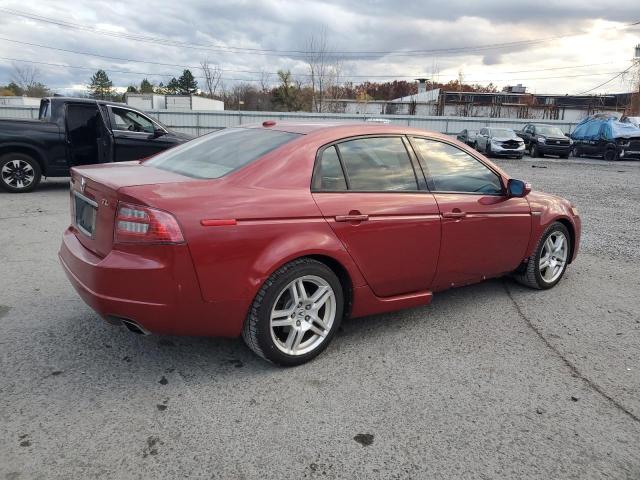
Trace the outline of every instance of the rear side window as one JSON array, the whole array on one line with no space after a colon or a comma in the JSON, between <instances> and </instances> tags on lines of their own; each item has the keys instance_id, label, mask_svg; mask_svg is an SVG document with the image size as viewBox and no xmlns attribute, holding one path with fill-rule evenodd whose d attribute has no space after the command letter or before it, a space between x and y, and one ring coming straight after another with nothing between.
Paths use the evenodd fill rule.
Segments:
<instances>
[{"instance_id":1,"label":"rear side window","mask_svg":"<svg viewBox=\"0 0 640 480\"><path fill-rule=\"evenodd\" d=\"M345 178L335 146L332 146L325 149L320 160L316 165L316 170L314 173L313 186L313 190L324 191L342 191L347 190Z\"/></svg>"},{"instance_id":2,"label":"rear side window","mask_svg":"<svg viewBox=\"0 0 640 480\"><path fill-rule=\"evenodd\" d=\"M286 143L298 138L299 134L284 132L273 130L234 128L229 128L203 136L161 153L144 163L153 167L178 173L189 177L209 179L221 177L254 161L260 157Z\"/></svg>"},{"instance_id":3,"label":"rear side window","mask_svg":"<svg viewBox=\"0 0 640 480\"><path fill-rule=\"evenodd\" d=\"M341 160L344 167L349 190L356 191L416 191L418 187L414 171L406 149L401 138L397 137L378 137L357 139L343 142L337 145Z\"/></svg>"},{"instance_id":4,"label":"rear side window","mask_svg":"<svg viewBox=\"0 0 640 480\"><path fill-rule=\"evenodd\" d=\"M435 191L492 194L501 194L503 189L499 176L483 164L467 153L451 145L439 141L415 138L413 140L422 162L426 163L426 167L434 184Z\"/></svg>"}]
</instances>

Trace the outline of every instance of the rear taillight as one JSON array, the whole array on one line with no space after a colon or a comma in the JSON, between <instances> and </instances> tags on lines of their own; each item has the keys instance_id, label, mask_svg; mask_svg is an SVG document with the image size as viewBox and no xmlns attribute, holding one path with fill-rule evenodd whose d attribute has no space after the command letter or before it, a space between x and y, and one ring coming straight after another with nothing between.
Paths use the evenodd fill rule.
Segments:
<instances>
[{"instance_id":1,"label":"rear taillight","mask_svg":"<svg viewBox=\"0 0 640 480\"><path fill-rule=\"evenodd\" d=\"M117 243L181 243L185 241L182 232L178 223L174 216L167 212L149 207L119 202L116 215L114 230L114 241Z\"/></svg>"}]
</instances>

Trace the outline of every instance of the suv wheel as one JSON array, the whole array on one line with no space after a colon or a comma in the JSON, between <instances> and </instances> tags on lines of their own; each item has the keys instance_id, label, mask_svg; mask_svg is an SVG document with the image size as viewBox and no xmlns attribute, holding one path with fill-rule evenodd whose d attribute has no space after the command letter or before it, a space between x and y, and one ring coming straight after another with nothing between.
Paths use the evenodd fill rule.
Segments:
<instances>
[{"instance_id":1,"label":"suv wheel","mask_svg":"<svg viewBox=\"0 0 640 480\"><path fill-rule=\"evenodd\" d=\"M542 156L540 153L537 145L532 143L530 151L531 151L530 155L532 158L536 158Z\"/></svg>"},{"instance_id":2,"label":"suv wheel","mask_svg":"<svg viewBox=\"0 0 640 480\"><path fill-rule=\"evenodd\" d=\"M344 300L341 284L335 273L324 264L315 260L304 258L288 263L279 269L265 282L255 298L245 322L242 335L249 348L263 358L279 365L294 366L307 362L319 354L326 348L338 329L343 314Z\"/></svg>"},{"instance_id":3,"label":"suv wheel","mask_svg":"<svg viewBox=\"0 0 640 480\"><path fill-rule=\"evenodd\" d=\"M609 161L615 161L619 159L619 155L616 147L611 146L607 146L605 149L603 156L604 160Z\"/></svg>"},{"instance_id":4,"label":"suv wheel","mask_svg":"<svg viewBox=\"0 0 640 480\"><path fill-rule=\"evenodd\" d=\"M39 165L33 158L28 155L20 153L10 153L0 157L0 187L7 191L14 193L28 192L34 189L40 181L41 177L41 170Z\"/></svg>"}]
</instances>

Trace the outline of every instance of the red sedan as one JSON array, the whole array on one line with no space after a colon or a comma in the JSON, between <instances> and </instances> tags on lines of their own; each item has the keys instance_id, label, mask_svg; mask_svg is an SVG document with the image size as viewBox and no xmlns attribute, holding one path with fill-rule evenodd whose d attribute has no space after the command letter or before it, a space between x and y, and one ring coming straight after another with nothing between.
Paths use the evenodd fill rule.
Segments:
<instances>
[{"instance_id":1,"label":"red sedan","mask_svg":"<svg viewBox=\"0 0 640 480\"><path fill-rule=\"evenodd\" d=\"M577 255L581 223L576 209L568 200L530 190L530 185L511 177L476 151L445 135L390 125L285 124L269 121L257 126L231 128L201 137L143 161L80 167L72 170L71 187L72 225L65 231L59 256L67 276L83 299L107 321L125 326L134 332L179 335L241 336L256 354L280 365L297 365L314 357L327 347L343 319L429 304L435 292L511 273L532 288L547 289L554 286Z\"/></svg>"}]
</instances>

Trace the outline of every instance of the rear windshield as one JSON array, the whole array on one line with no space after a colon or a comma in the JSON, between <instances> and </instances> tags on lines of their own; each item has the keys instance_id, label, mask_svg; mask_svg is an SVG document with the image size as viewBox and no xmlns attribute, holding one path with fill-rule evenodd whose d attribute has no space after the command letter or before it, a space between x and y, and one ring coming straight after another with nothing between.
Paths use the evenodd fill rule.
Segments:
<instances>
[{"instance_id":1,"label":"rear windshield","mask_svg":"<svg viewBox=\"0 0 640 480\"><path fill-rule=\"evenodd\" d=\"M170 171L190 177L208 179L219 178L254 161L263 155L288 142L301 136L297 134L272 130L236 128L228 128L201 137L161 153L148 160L145 164L161 169Z\"/></svg>"}]
</instances>

